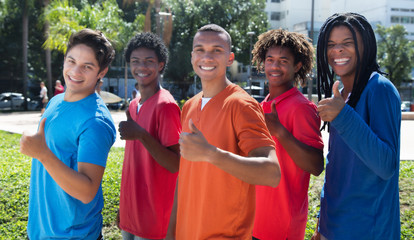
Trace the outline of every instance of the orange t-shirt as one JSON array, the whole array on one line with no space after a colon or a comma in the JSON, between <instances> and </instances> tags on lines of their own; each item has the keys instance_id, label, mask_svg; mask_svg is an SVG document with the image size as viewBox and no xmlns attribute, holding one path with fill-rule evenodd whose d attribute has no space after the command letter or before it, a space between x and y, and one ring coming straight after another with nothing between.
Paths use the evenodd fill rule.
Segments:
<instances>
[{"instance_id":1,"label":"orange t-shirt","mask_svg":"<svg viewBox=\"0 0 414 240\"><path fill-rule=\"evenodd\" d=\"M255 186L242 181L207 162L191 162L181 157L178 185L177 225L176 238L181 240L208 239L224 239L228 238L243 239L251 239L255 210ZM183 132L189 132L188 122L191 118L195 125L203 134L209 143L221 149L246 157L250 151L257 148L267 146L274 146L274 142L266 127L263 111L259 103L248 95L245 91L235 84L231 84L213 98L201 109L202 92L187 101L183 108L181 120Z\"/></svg>"}]
</instances>

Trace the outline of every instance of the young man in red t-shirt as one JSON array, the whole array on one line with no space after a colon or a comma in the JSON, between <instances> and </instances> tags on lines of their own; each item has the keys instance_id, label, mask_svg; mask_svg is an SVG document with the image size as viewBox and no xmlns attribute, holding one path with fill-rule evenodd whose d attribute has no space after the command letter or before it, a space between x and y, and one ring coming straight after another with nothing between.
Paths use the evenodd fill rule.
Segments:
<instances>
[{"instance_id":1,"label":"young man in red t-shirt","mask_svg":"<svg viewBox=\"0 0 414 240\"><path fill-rule=\"evenodd\" d=\"M131 39L125 50L125 60L130 63L131 73L139 84L140 96L132 100L126 114L128 119L119 123L119 132L122 139L126 140L125 153L122 174L119 217L119 226L122 231L123 239L164 239L167 232L173 202L180 156L178 142L181 131L180 116L180 110L171 94L166 90L161 88L159 80L161 74L164 70L168 59L168 51L161 39L153 33L140 33Z\"/></svg>"},{"instance_id":2,"label":"young man in red t-shirt","mask_svg":"<svg viewBox=\"0 0 414 240\"><path fill-rule=\"evenodd\" d=\"M175 238L182 240L207 239L237 239L250 240L254 221L255 184L261 184L276 187L280 178L280 172L274 147L274 143L266 127L263 112L259 104L240 87L230 82L226 76L226 68L231 65L234 59L234 55L231 51L231 39L229 34L222 28L211 23L199 29L193 40L192 63L194 71L201 79L203 91L187 101L183 107L182 120L183 132L180 137L180 148L182 157L180 161L180 173L177 189L177 221Z\"/></svg>"},{"instance_id":3,"label":"young man in red t-shirt","mask_svg":"<svg viewBox=\"0 0 414 240\"><path fill-rule=\"evenodd\" d=\"M323 143L319 129L321 122L316 110L316 105L308 100L295 88L299 84L303 85L312 69L313 47L303 35L279 29L269 31L260 35L253 51L253 61L257 63L258 69L264 71L269 83L269 94L261 104L263 107L267 126L276 143L277 155L281 169L282 177L279 186L275 188L271 188L263 186L256 186L256 211L253 235L256 239L264 240L268 239L277 240L303 240L306 227L308 207L308 189L310 174L318 176L324 169Z\"/></svg>"}]
</instances>

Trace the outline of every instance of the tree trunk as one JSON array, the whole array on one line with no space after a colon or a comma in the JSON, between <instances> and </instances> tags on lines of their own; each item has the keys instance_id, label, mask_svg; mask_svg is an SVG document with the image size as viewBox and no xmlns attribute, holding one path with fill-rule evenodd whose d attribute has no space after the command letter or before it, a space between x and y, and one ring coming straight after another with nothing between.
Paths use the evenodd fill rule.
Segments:
<instances>
[{"instance_id":1,"label":"tree trunk","mask_svg":"<svg viewBox=\"0 0 414 240\"><path fill-rule=\"evenodd\" d=\"M52 81L52 77L51 58L51 52L50 48L46 47L45 52L46 61L47 79L47 83L46 85L49 90L48 89L48 94L49 100L54 94ZM49 35L49 26L50 26L48 21L45 21L44 32L45 40L47 40ZM49 0L44 0L43 2L44 6L43 4L44 9L48 6L49 2Z\"/></svg>"},{"instance_id":2,"label":"tree trunk","mask_svg":"<svg viewBox=\"0 0 414 240\"><path fill-rule=\"evenodd\" d=\"M23 9L22 28L22 48L23 52L22 54L22 58L23 66L22 64L23 80L23 93L25 100L24 105L24 109L27 110L28 108L27 98L28 82L28 53L28 0L25 0L24 3Z\"/></svg>"}]
</instances>

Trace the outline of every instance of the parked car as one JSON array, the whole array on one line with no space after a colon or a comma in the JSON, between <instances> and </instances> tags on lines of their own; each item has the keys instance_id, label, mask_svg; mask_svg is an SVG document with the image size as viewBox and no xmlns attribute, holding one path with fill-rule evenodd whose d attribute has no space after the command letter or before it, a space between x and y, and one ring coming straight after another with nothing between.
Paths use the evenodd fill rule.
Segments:
<instances>
[{"instance_id":1,"label":"parked car","mask_svg":"<svg viewBox=\"0 0 414 240\"><path fill-rule=\"evenodd\" d=\"M22 110L24 107L24 98L23 94L19 93L10 92L0 93L0 110ZM30 101L29 98L28 101Z\"/></svg>"},{"instance_id":2,"label":"parked car","mask_svg":"<svg viewBox=\"0 0 414 240\"><path fill-rule=\"evenodd\" d=\"M260 103L265 99L265 96L257 95L250 95Z\"/></svg>"},{"instance_id":3,"label":"parked car","mask_svg":"<svg viewBox=\"0 0 414 240\"><path fill-rule=\"evenodd\" d=\"M410 110L410 105L411 105L410 101L402 101L401 106L401 111L404 112L409 112Z\"/></svg>"},{"instance_id":4,"label":"parked car","mask_svg":"<svg viewBox=\"0 0 414 240\"><path fill-rule=\"evenodd\" d=\"M126 108L126 104L124 99L121 100L121 101L113 103L106 103L107 108L111 110L125 110Z\"/></svg>"}]
</instances>

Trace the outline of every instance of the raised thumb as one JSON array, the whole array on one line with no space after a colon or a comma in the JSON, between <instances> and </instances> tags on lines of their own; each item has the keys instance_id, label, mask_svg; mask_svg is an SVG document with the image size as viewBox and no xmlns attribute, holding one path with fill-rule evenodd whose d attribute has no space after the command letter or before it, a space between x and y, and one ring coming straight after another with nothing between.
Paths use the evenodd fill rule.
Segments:
<instances>
[{"instance_id":1,"label":"raised thumb","mask_svg":"<svg viewBox=\"0 0 414 240\"><path fill-rule=\"evenodd\" d=\"M341 93L339 91L339 86L340 82L338 81L336 81L333 86L332 88L333 96L334 97L336 98L341 97Z\"/></svg>"},{"instance_id":2,"label":"raised thumb","mask_svg":"<svg viewBox=\"0 0 414 240\"><path fill-rule=\"evenodd\" d=\"M44 130L45 126L46 118L43 118L40 123L39 125L38 132L39 133L44 134Z\"/></svg>"},{"instance_id":3,"label":"raised thumb","mask_svg":"<svg viewBox=\"0 0 414 240\"><path fill-rule=\"evenodd\" d=\"M191 118L189 121L189 128L192 133L198 133L199 131L195 125L194 124Z\"/></svg>"},{"instance_id":4,"label":"raised thumb","mask_svg":"<svg viewBox=\"0 0 414 240\"><path fill-rule=\"evenodd\" d=\"M127 121L133 120L130 114L129 109L127 109L126 112Z\"/></svg>"}]
</instances>

